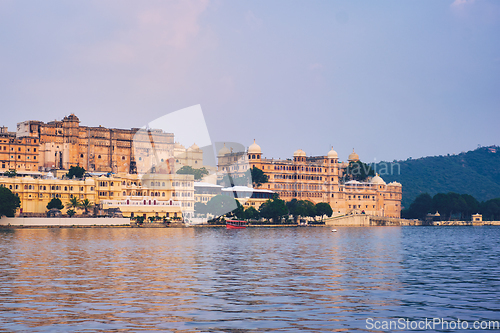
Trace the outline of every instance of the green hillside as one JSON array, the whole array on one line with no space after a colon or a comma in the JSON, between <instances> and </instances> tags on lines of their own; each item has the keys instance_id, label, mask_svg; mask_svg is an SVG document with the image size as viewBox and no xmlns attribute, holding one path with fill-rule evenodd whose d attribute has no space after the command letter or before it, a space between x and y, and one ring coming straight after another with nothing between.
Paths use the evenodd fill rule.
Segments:
<instances>
[{"instance_id":1,"label":"green hillside","mask_svg":"<svg viewBox=\"0 0 500 333\"><path fill-rule=\"evenodd\" d=\"M381 162L375 165L387 183L394 181L400 182L403 186L403 207L407 208L410 204L419 194L427 192L432 196L438 193L456 192L462 194L470 194L478 200L482 201L500 197L500 147L496 146L482 147L475 150L455 155L427 157L416 159L409 159L405 161ZM397 174L398 168L395 163L399 164L400 174ZM394 174L383 170L391 170L392 169ZM388 162L388 167L383 164Z\"/></svg>"}]
</instances>

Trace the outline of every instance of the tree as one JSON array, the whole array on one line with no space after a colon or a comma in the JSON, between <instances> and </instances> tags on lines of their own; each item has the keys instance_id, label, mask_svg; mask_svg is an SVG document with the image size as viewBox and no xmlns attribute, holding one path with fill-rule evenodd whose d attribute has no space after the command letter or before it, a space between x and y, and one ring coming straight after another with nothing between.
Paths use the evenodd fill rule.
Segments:
<instances>
[{"instance_id":1,"label":"tree","mask_svg":"<svg viewBox=\"0 0 500 333\"><path fill-rule=\"evenodd\" d=\"M11 169L9 170L4 172L4 175L10 178L13 178L17 176L17 173L15 169Z\"/></svg>"},{"instance_id":2,"label":"tree","mask_svg":"<svg viewBox=\"0 0 500 333\"><path fill-rule=\"evenodd\" d=\"M81 205L81 204L78 198L76 197L74 197L70 199L70 200L66 205L67 208L72 210L75 211L72 209L79 209Z\"/></svg>"},{"instance_id":3,"label":"tree","mask_svg":"<svg viewBox=\"0 0 500 333\"><path fill-rule=\"evenodd\" d=\"M76 213L74 210L70 209L69 210L68 208L67 213L70 217L73 217Z\"/></svg>"},{"instance_id":4,"label":"tree","mask_svg":"<svg viewBox=\"0 0 500 333\"><path fill-rule=\"evenodd\" d=\"M332 208L331 208L330 204L323 202L319 202L321 203L317 203L315 207L316 209L316 214L319 216L321 216L321 220L323 220L323 216L326 215L329 217L332 216L333 212Z\"/></svg>"},{"instance_id":5,"label":"tree","mask_svg":"<svg viewBox=\"0 0 500 333\"><path fill-rule=\"evenodd\" d=\"M231 212L237 208L236 200L231 197L223 195L215 195L207 204L207 209L209 213L215 216L222 216L230 212Z\"/></svg>"},{"instance_id":6,"label":"tree","mask_svg":"<svg viewBox=\"0 0 500 333\"><path fill-rule=\"evenodd\" d=\"M183 166L175 173L180 174L188 174L193 175L195 180L201 180L204 176L209 174L209 171L204 167L203 167L199 169L192 168L191 166Z\"/></svg>"},{"instance_id":7,"label":"tree","mask_svg":"<svg viewBox=\"0 0 500 333\"><path fill-rule=\"evenodd\" d=\"M368 177L372 177L376 175L373 169L368 165L360 161L355 161L357 162L350 162L347 168L344 169L344 173L345 179L355 180L360 181L365 181Z\"/></svg>"},{"instance_id":8,"label":"tree","mask_svg":"<svg viewBox=\"0 0 500 333\"><path fill-rule=\"evenodd\" d=\"M250 170L250 174L252 182L254 188L259 188L263 183L267 183L268 181L268 176L260 169L254 166Z\"/></svg>"},{"instance_id":9,"label":"tree","mask_svg":"<svg viewBox=\"0 0 500 333\"><path fill-rule=\"evenodd\" d=\"M244 208L238 200L234 200L236 201L236 205L237 207L231 212L236 218L241 219L245 219L245 215Z\"/></svg>"},{"instance_id":10,"label":"tree","mask_svg":"<svg viewBox=\"0 0 500 333\"><path fill-rule=\"evenodd\" d=\"M89 209L92 207L93 203L88 200L89 199L84 199L80 204L80 208L84 209L86 215L87 214L88 214Z\"/></svg>"},{"instance_id":11,"label":"tree","mask_svg":"<svg viewBox=\"0 0 500 333\"><path fill-rule=\"evenodd\" d=\"M431 196L427 193L423 193L418 196L411 204L408 210L405 214L405 218L416 219L424 219L428 213L432 213L433 204L433 200Z\"/></svg>"},{"instance_id":12,"label":"tree","mask_svg":"<svg viewBox=\"0 0 500 333\"><path fill-rule=\"evenodd\" d=\"M204 216L208 213L207 205L201 202L195 202L194 206L194 210L195 214L198 214Z\"/></svg>"},{"instance_id":13,"label":"tree","mask_svg":"<svg viewBox=\"0 0 500 333\"><path fill-rule=\"evenodd\" d=\"M84 175L86 170L82 167L76 166L71 166L67 174L66 175L67 178L71 179L75 177L76 178L83 178Z\"/></svg>"},{"instance_id":14,"label":"tree","mask_svg":"<svg viewBox=\"0 0 500 333\"><path fill-rule=\"evenodd\" d=\"M64 206L59 198L52 198L52 200L47 204L46 208L49 210L54 208L60 210L61 210L65 207Z\"/></svg>"},{"instance_id":15,"label":"tree","mask_svg":"<svg viewBox=\"0 0 500 333\"><path fill-rule=\"evenodd\" d=\"M257 210L253 207L248 207L245 211L245 219L250 220L258 220L259 218L259 214L258 210Z\"/></svg>"},{"instance_id":16,"label":"tree","mask_svg":"<svg viewBox=\"0 0 500 333\"><path fill-rule=\"evenodd\" d=\"M20 207L20 199L15 194L14 195L10 189L4 187L0 187L0 216L14 217L17 209L18 208Z\"/></svg>"},{"instance_id":17,"label":"tree","mask_svg":"<svg viewBox=\"0 0 500 333\"><path fill-rule=\"evenodd\" d=\"M272 219L274 223L279 223L282 217L288 214L288 210L284 201L280 199L277 195L272 199L268 200L261 205L259 211L261 216L267 219L267 220Z\"/></svg>"},{"instance_id":18,"label":"tree","mask_svg":"<svg viewBox=\"0 0 500 333\"><path fill-rule=\"evenodd\" d=\"M315 218L317 215L315 204L308 200L304 200L303 202L302 200L302 205L304 206L305 214L304 216Z\"/></svg>"}]
</instances>

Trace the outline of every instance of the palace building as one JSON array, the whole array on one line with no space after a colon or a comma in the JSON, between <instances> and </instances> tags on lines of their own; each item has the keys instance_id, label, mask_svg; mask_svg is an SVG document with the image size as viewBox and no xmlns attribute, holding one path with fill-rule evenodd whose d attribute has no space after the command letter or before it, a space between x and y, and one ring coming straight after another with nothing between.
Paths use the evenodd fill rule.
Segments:
<instances>
[{"instance_id":1,"label":"palace building","mask_svg":"<svg viewBox=\"0 0 500 333\"><path fill-rule=\"evenodd\" d=\"M194 210L194 177L190 175L166 174L149 174L143 177L133 174L123 174L94 176L79 180L62 179L54 178L50 172L43 177L35 178L30 176L22 177L0 177L0 187L6 187L21 199L21 206L17 213L22 216L43 216L47 210L46 206L54 198L59 198L65 206L64 211L68 209L67 204L71 198L77 198L81 201L87 199L102 209L119 208L123 215L131 217L138 216L148 217L153 216L180 217L189 218L193 216Z\"/></svg>"},{"instance_id":2,"label":"palace building","mask_svg":"<svg viewBox=\"0 0 500 333\"><path fill-rule=\"evenodd\" d=\"M81 126L80 121L76 115L72 114L59 121L44 122L29 120L17 124L17 131L13 133L9 132L4 128L0 134L0 159L2 170L16 169L18 171L42 171L54 169L68 169L72 166L79 166L84 168L88 171L134 173L144 173L153 165L166 162L173 158L174 138L173 133L165 133L161 130L121 129L98 127ZM14 153L17 149L19 154L4 154L4 152ZM36 160L33 159L32 153L36 153ZM25 150L19 146L27 146ZM36 147L37 151L33 151Z\"/></svg>"},{"instance_id":3,"label":"palace building","mask_svg":"<svg viewBox=\"0 0 500 333\"><path fill-rule=\"evenodd\" d=\"M274 191L285 201L289 201L293 199L302 200L308 200L314 203L325 202L330 204L335 214L365 213L370 215L400 218L402 191L401 184L394 182L387 185L378 174L366 182L350 181L343 183L343 173L349 162L359 161L359 157L354 151L349 155L347 163L339 161L337 152L332 149L324 156L307 156L303 150L299 149L295 151L292 159L267 159L262 157L262 149L254 142L246 152L234 152L229 148L224 146L218 153L218 161L219 179L227 172L234 177L242 176L250 168L255 167L261 169L269 178L268 183L262 185L262 188Z\"/></svg>"}]
</instances>

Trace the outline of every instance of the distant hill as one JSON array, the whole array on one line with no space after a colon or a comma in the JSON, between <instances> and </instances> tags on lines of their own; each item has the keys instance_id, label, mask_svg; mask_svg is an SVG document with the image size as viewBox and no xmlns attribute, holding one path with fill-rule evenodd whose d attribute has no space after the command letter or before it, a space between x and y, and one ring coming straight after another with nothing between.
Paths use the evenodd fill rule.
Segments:
<instances>
[{"instance_id":1,"label":"distant hill","mask_svg":"<svg viewBox=\"0 0 500 333\"><path fill-rule=\"evenodd\" d=\"M409 159L404 161L380 162L375 165L384 180L388 183L394 181L400 182L403 186L403 199L402 204L404 208L408 208L411 203L419 194L427 192L432 196L439 193L455 192L461 194L469 194L482 201L500 197L500 147L496 146L482 147L475 150L455 155L426 157L417 159ZM391 167L395 174L385 174L385 170L391 171ZM398 170L396 163L400 165L400 175L396 174ZM388 167L383 164L388 162Z\"/></svg>"}]
</instances>

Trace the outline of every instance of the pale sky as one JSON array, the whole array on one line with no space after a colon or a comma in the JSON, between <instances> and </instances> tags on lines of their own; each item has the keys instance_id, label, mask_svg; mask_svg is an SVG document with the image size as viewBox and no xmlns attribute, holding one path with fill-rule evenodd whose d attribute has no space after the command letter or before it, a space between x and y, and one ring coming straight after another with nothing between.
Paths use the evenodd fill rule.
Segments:
<instances>
[{"instance_id":1,"label":"pale sky","mask_svg":"<svg viewBox=\"0 0 500 333\"><path fill-rule=\"evenodd\" d=\"M142 127L169 113L200 104L212 142L232 141L248 146L256 139L265 157L288 158L300 147L309 155L325 155L333 144L343 161L354 148L364 162L368 162L453 153L474 149L479 145L500 145L500 0L399 1L246 1L224 0L178 1L46 1L0 0L0 124L15 130L16 123L26 120L52 121L75 112L83 125L123 128Z\"/></svg>"}]
</instances>

